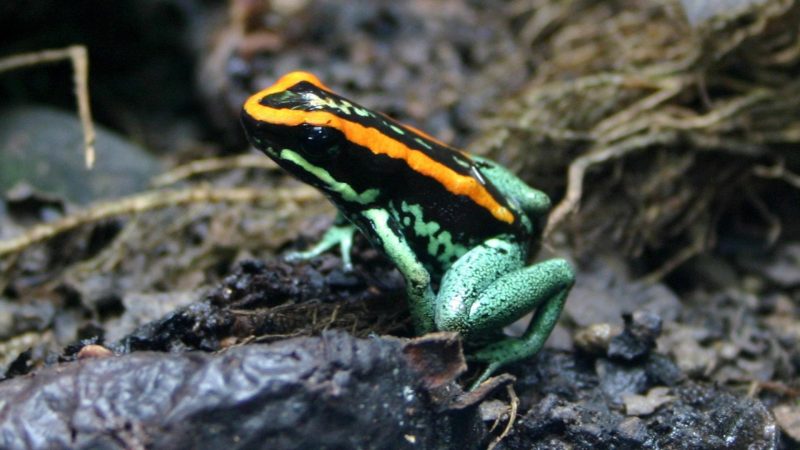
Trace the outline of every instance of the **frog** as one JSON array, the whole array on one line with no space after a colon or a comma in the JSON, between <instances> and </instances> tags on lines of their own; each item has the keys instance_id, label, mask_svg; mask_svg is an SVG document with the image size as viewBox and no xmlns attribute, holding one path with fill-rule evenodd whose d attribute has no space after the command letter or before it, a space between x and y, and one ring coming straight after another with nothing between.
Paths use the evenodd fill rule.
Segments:
<instances>
[{"instance_id":1,"label":"frog","mask_svg":"<svg viewBox=\"0 0 800 450\"><path fill-rule=\"evenodd\" d=\"M336 219L317 244L307 250L287 255L292 260L311 259L338 245L345 270L352 269L351 250L354 234L359 231L372 245L386 255L403 277L410 314L417 335L443 330L459 333L465 346L468 362L486 365L471 387L479 386L502 367L535 355L543 346L557 322L575 278L571 264L561 257L530 264L527 259L538 251L551 202L545 193L531 187L503 166L487 158L459 150L414 127L367 108L334 92L310 72L294 71L246 99L241 110L241 122L248 141L293 176L322 192L338 210ZM503 329L529 313L534 313L523 334L509 337Z\"/></svg>"}]
</instances>

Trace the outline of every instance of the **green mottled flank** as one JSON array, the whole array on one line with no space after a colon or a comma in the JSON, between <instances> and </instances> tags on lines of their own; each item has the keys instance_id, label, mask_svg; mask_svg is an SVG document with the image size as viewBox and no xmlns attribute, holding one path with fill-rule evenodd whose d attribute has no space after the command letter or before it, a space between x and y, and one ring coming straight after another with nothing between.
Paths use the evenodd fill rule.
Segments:
<instances>
[{"instance_id":1,"label":"green mottled flank","mask_svg":"<svg viewBox=\"0 0 800 450\"><path fill-rule=\"evenodd\" d=\"M391 219L389 213L382 209L373 209L364 211L363 215L380 239L380 245L386 254L395 264L406 280L406 288L412 317L416 330L422 334L436 330L434 314L434 309L436 298L431 286L431 277L409 245L403 236L395 233L389 223Z\"/></svg>"},{"instance_id":2,"label":"green mottled flank","mask_svg":"<svg viewBox=\"0 0 800 450\"><path fill-rule=\"evenodd\" d=\"M411 205L405 202L401 202L401 210L406 213L410 213L413 217L413 222L405 226L412 226L416 236L428 238L427 250L429 255L434 257L443 264L449 263L456 258L466 253L467 249L460 245L454 244L452 240L452 234L448 231L443 231L437 234L441 227L439 223L425 220L423 210L420 205ZM407 219L407 215L403 222L405 223Z\"/></svg>"},{"instance_id":3,"label":"green mottled flank","mask_svg":"<svg viewBox=\"0 0 800 450\"><path fill-rule=\"evenodd\" d=\"M489 238L464 236L464 230L442 228L434 203L427 204L424 195L414 203L403 201L403 189L415 189L410 183L404 184L400 173L401 188L392 191L393 196L381 196L378 186L358 192L354 189L351 177L359 177L358 173L349 174L343 179L336 179L326 166L313 164L290 147L276 152L252 135L251 141L273 158L293 163L288 167L316 180L312 183L329 193L341 213L350 222L338 221L325 235L320 243L310 250L292 255L301 258L313 257L338 244L345 257L345 266L349 267L349 252L356 223L393 262L404 277L411 315L418 334L439 330L459 332L465 340L469 361L487 364L475 386L506 364L530 357L540 349L555 326L574 280L573 269L564 259L554 259L527 266L529 243L536 239L550 206L550 199L543 193L530 187L505 168L480 156L469 159L454 157L445 164L458 164L495 187L520 220L520 231L509 232L505 223L497 222L496 233ZM309 111L329 108L344 116L352 115L382 117L349 102L312 94L304 97ZM521 337L506 337L499 333L506 326L530 312L534 312L533 319ZM430 143L410 130L383 121L377 125L384 134L409 134L426 151L430 150ZM423 261L437 260L446 271L439 281L430 273ZM459 242L479 242L470 248L454 242L454 236L459 236ZM423 242L424 255L416 253L414 243Z\"/></svg>"}]
</instances>

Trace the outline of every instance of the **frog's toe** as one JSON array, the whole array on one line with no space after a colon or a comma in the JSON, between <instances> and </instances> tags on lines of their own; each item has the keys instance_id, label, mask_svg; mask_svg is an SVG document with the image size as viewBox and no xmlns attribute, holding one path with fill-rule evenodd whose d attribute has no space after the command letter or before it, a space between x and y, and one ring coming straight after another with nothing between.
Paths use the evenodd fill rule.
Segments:
<instances>
[{"instance_id":1,"label":"frog's toe","mask_svg":"<svg viewBox=\"0 0 800 450\"><path fill-rule=\"evenodd\" d=\"M492 363L496 358L495 356L482 351L476 352L470 352L465 355L466 360L471 363Z\"/></svg>"},{"instance_id":2,"label":"frog's toe","mask_svg":"<svg viewBox=\"0 0 800 450\"><path fill-rule=\"evenodd\" d=\"M469 387L469 391L473 391L478 387L485 381L491 377L502 365L501 363L492 363L487 366L481 374Z\"/></svg>"},{"instance_id":3,"label":"frog's toe","mask_svg":"<svg viewBox=\"0 0 800 450\"><path fill-rule=\"evenodd\" d=\"M292 251L283 255L283 259L288 262L299 262L306 261L311 259L316 255L309 255L308 252Z\"/></svg>"}]
</instances>

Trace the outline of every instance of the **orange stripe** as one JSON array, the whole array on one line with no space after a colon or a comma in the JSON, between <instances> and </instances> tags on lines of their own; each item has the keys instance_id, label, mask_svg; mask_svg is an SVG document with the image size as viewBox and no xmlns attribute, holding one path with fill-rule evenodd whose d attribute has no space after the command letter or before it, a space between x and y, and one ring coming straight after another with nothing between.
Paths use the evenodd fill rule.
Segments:
<instances>
[{"instance_id":1,"label":"orange stripe","mask_svg":"<svg viewBox=\"0 0 800 450\"><path fill-rule=\"evenodd\" d=\"M244 105L245 112L256 120L277 125L294 126L305 124L330 127L340 130L349 141L366 148L375 154L383 154L395 159L404 160L412 170L436 180L450 192L457 195L465 195L487 210L497 219L510 224L514 222L514 216L507 208L498 203L482 184L472 177L461 175L444 165L436 161L422 151L413 149L371 127L366 127L356 122L349 121L329 112L269 108L260 104L261 99L268 95L285 90L302 81L307 81L322 89L329 91L317 78L310 74L302 72L293 72L284 76L274 85L248 98ZM427 134L419 133L427 138Z\"/></svg>"}]
</instances>

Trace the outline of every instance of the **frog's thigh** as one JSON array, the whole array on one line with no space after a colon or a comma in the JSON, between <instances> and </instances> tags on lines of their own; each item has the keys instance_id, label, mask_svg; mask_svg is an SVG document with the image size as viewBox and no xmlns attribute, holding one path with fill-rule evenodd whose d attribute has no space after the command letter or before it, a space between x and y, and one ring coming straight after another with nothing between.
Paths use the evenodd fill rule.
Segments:
<instances>
[{"instance_id":1,"label":"frog's thigh","mask_svg":"<svg viewBox=\"0 0 800 450\"><path fill-rule=\"evenodd\" d=\"M434 310L435 296L432 291L430 275L411 248L392 217L384 209L370 209L362 213L377 238L382 249L393 262L404 277L412 317L417 333L421 334L430 332L435 330L434 321Z\"/></svg>"},{"instance_id":2,"label":"frog's thigh","mask_svg":"<svg viewBox=\"0 0 800 450\"><path fill-rule=\"evenodd\" d=\"M526 332L520 338L507 338L484 347L469 356L470 360L489 363L486 368L473 385L473 389L480 384L499 368L506 364L530 357L540 350L557 322L569 291L574 281L574 275L571 267L565 260L553 259L526 268L506 276L491 285L474 305L470 319L476 330L493 329L504 324L518 314L537 308Z\"/></svg>"},{"instance_id":3,"label":"frog's thigh","mask_svg":"<svg viewBox=\"0 0 800 450\"><path fill-rule=\"evenodd\" d=\"M528 339L531 332L542 340L531 354L536 352L553 328L561 312L566 296L574 281L573 271L569 264L561 259L552 259L506 274L492 283L483 290L478 298L470 307L468 324L471 334L502 328L535 309L537 311L523 339Z\"/></svg>"},{"instance_id":4,"label":"frog's thigh","mask_svg":"<svg viewBox=\"0 0 800 450\"><path fill-rule=\"evenodd\" d=\"M453 263L442 279L436 302L436 321L437 329L442 330L467 332L471 327L469 317L473 305L480 297L487 287L507 273L516 271L524 265L524 255L520 246L499 237L486 241L470 250Z\"/></svg>"}]
</instances>

